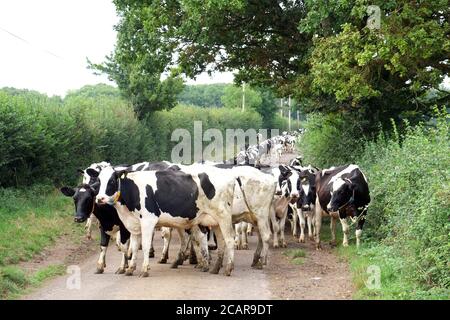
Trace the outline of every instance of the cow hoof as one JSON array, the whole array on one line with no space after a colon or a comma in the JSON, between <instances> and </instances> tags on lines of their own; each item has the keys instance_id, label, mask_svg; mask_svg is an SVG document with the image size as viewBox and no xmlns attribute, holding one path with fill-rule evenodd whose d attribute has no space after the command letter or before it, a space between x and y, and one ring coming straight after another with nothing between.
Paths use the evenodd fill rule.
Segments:
<instances>
[{"instance_id":1,"label":"cow hoof","mask_svg":"<svg viewBox=\"0 0 450 320\"><path fill-rule=\"evenodd\" d=\"M322 250L322 249L321 245L316 245L316 250Z\"/></svg>"},{"instance_id":2,"label":"cow hoof","mask_svg":"<svg viewBox=\"0 0 450 320\"><path fill-rule=\"evenodd\" d=\"M227 276L231 276L231 274L234 268L233 264L230 264L225 267L224 275Z\"/></svg>"},{"instance_id":3,"label":"cow hoof","mask_svg":"<svg viewBox=\"0 0 450 320\"><path fill-rule=\"evenodd\" d=\"M163 264L167 263L167 259L163 258L161 258L158 262L159 264Z\"/></svg>"},{"instance_id":4,"label":"cow hoof","mask_svg":"<svg viewBox=\"0 0 450 320\"><path fill-rule=\"evenodd\" d=\"M344 242L346 243L343 243L343 247L348 247L349 246L348 242Z\"/></svg>"},{"instance_id":5,"label":"cow hoof","mask_svg":"<svg viewBox=\"0 0 450 320\"><path fill-rule=\"evenodd\" d=\"M136 268L130 268L130 267L126 269L125 274L127 276L132 276L135 269Z\"/></svg>"},{"instance_id":6,"label":"cow hoof","mask_svg":"<svg viewBox=\"0 0 450 320\"><path fill-rule=\"evenodd\" d=\"M171 265L170 268L174 269L178 268L178 261L174 261Z\"/></svg>"},{"instance_id":7,"label":"cow hoof","mask_svg":"<svg viewBox=\"0 0 450 320\"><path fill-rule=\"evenodd\" d=\"M283 242L281 246L282 248L286 248L287 247L287 243L285 242Z\"/></svg>"},{"instance_id":8,"label":"cow hoof","mask_svg":"<svg viewBox=\"0 0 450 320\"><path fill-rule=\"evenodd\" d=\"M279 248L279 245L278 244L274 244L273 247L274 248Z\"/></svg>"},{"instance_id":9,"label":"cow hoof","mask_svg":"<svg viewBox=\"0 0 450 320\"><path fill-rule=\"evenodd\" d=\"M97 268L95 272L95 274L102 274L104 271L104 269L102 268Z\"/></svg>"},{"instance_id":10,"label":"cow hoof","mask_svg":"<svg viewBox=\"0 0 450 320\"><path fill-rule=\"evenodd\" d=\"M263 269L263 265L261 261L257 261L256 263L252 264L252 268L257 269Z\"/></svg>"},{"instance_id":11,"label":"cow hoof","mask_svg":"<svg viewBox=\"0 0 450 320\"><path fill-rule=\"evenodd\" d=\"M154 258L155 256L154 250L150 250L149 254L149 258Z\"/></svg>"},{"instance_id":12,"label":"cow hoof","mask_svg":"<svg viewBox=\"0 0 450 320\"><path fill-rule=\"evenodd\" d=\"M243 250L248 250L249 249L248 245L244 245L243 248Z\"/></svg>"},{"instance_id":13,"label":"cow hoof","mask_svg":"<svg viewBox=\"0 0 450 320\"><path fill-rule=\"evenodd\" d=\"M144 278L144 277L148 277L149 275L148 271L142 271L139 276L139 277Z\"/></svg>"},{"instance_id":14,"label":"cow hoof","mask_svg":"<svg viewBox=\"0 0 450 320\"><path fill-rule=\"evenodd\" d=\"M329 242L330 246L335 247L337 246L336 241L331 241Z\"/></svg>"},{"instance_id":15,"label":"cow hoof","mask_svg":"<svg viewBox=\"0 0 450 320\"><path fill-rule=\"evenodd\" d=\"M115 273L116 274L124 274L125 272L125 268L118 268Z\"/></svg>"},{"instance_id":16,"label":"cow hoof","mask_svg":"<svg viewBox=\"0 0 450 320\"><path fill-rule=\"evenodd\" d=\"M216 266L214 266L209 272L212 274L218 274L220 269L220 267Z\"/></svg>"},{"instance_id":17,"label":"cow hoof","mask_svg":"<svg viewBox=\"0 0 450 320\"><path fill-rule=\"evenodd\" d=\"M207 265L203 265L201 269L202 272L208 272L209 270L209 266Z\"/></svg>"}]
</instances>

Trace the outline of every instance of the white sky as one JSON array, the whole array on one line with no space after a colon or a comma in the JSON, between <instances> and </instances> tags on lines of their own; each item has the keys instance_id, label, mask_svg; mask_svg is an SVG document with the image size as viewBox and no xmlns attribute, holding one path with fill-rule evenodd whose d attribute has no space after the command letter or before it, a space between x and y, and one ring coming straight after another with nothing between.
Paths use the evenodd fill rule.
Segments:
<instances>
[{"instance_id":1,"label":"white sky","mask_svg":"<svg viewBox=\"0 0 450 320\"><path fill-rule=\"evenodd\" d=\"M102 62L105 56L113 50L116 37L113 27L118 21L113 3L109 0L0 0L0 88L5 86L31 89L52 95L65 95L68 90L77 89L87 84L106 83L113 84L108 81L106 76L94 76L90 70L86 69L86 57L95 62ZM211 78L206 74L200 75L195 82L191 80L187 83L201 83L232 82L234 76L230 73L222 73ZM27 43L16 38L4 31L6 30L24 39Z\"/></svg>"}]
</instances>

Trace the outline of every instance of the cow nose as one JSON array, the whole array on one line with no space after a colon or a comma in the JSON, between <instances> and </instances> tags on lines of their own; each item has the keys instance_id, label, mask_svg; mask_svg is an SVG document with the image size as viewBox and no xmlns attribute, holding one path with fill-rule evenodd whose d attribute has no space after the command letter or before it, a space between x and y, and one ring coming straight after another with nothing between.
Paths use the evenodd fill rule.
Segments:
<instances>
[{"instance_id":1,"label":"cow nose","mask_svg":"<svg viewBox=\"0 0 450 320\"><path fill-rule=\"evenodd\" d=\"M79 223L83 222L83 218L77 217L75 217L74 220L74 222Z\"/></svg>"},{"instance_id":2,"label":"cow nose","mask_svg":"<svg viewBox=\"0 0 450 320\"><path fill-rule=\"evenodd\" d=\"M291 194L293 196L291 197L298 198L299 197L299 193L297 192L295 192Z\"/></svg>"}]
</instances>

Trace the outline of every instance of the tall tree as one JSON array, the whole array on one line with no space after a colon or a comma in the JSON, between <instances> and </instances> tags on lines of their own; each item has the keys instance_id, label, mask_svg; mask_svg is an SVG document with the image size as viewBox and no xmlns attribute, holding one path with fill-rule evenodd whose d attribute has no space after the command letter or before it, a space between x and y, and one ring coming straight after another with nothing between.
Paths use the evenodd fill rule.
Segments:
<instances>
[{"instance_id":1,"label":"tall tree","mask_svg":"<svg viewBox=\"0 0 450 320\"><path fill-rule=\"evenodd\" d=\"M159 74L177 64L181 73L193 77L204 71L238 70L236 81L274 88L284 95L291 94L309 111L318 110L325 112L354 112L366 117L371 114L374 119L383 121L391 116L427 113L436 101L420 98L431 89L440 90L439 85L449 72L449 11L448 0L421 1L413 0L331 0L327 1L305 0L301 1L285 0L114 0L120 19L118 26L118 40L115 51L105 65L105 70L118 82L119 86L137 96L144 95L144 101L153 101L146 93L158 91ZM380 28L368 28L367 19L372 20L374 11L368 11L369 5L379 5Z\"/></svg>"}]
</instances>

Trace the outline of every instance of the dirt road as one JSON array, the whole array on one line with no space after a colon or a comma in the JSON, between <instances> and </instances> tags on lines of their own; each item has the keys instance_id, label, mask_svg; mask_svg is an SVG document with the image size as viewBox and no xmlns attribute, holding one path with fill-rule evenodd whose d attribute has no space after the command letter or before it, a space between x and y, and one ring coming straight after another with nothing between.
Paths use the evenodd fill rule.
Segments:
<instances>
[{"instance_id":1,"label":"dirt road","mask_svg":"<svg viewBox=\"0 0 450 320\"><path fill-rule=\"evenodd\" d=\"M104 274L94 274L98 254L91 254L77 265L80 269L80 289L69 289L66 284L71 275L60 276L48 282L42 287L23 297L25 299L202 299L350 299L353 290L349 271L346 263L340 261L327 245L322 251L316 251L313 242L300 243L290 235L287 236L288 248L270 249L268 264L263 270L255 270L250 267L257 240L256 235L249 238L250 250L235 251L235 269L230 277L225 277L222 269L219 275L201 272L186 262L177 269L171 269L169 264L157 264L162 248L162 240L158 232L155 236L156 257L151 260L149 278L138 278L141 256L138 260L138 269L132 277L113 274L120 262L120 256L113 242L110 246L107 255L107 267ZM287 251L301 249L305 256L300 264L294 264L291 257L286 256ZM174 232L170 249L169 263L173 261L180 242ZM211 251L214 259L216 251Z\"/></svg>"}]
</instances>

